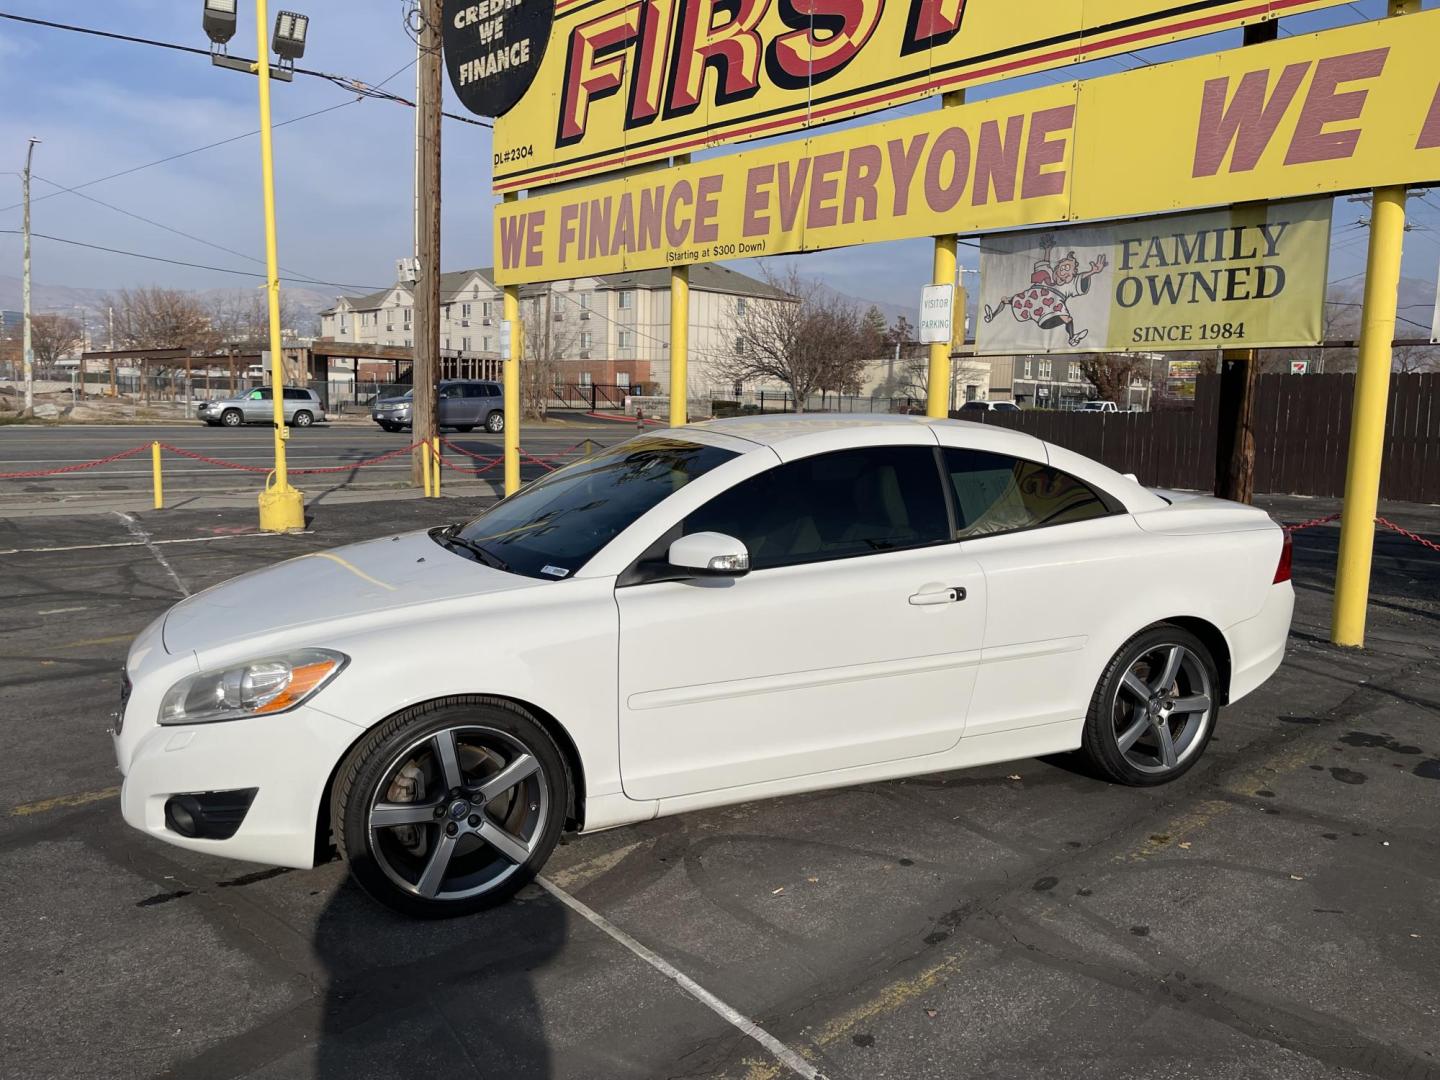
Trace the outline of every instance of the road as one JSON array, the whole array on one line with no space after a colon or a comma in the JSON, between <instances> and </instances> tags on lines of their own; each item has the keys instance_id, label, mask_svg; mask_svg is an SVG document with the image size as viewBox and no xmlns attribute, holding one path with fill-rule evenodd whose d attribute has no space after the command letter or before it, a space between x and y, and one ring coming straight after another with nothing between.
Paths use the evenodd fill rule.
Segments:
<instances>
[{"instance_id":1,"label":"road","mask_svg":"<svg viewBox=\"0 0 1440 1080\"><path fill-rule=\"evenodd\" d=\"M1440 739L1436 726L1440 677L1440 560L1408 539L1380 533L1367 650L1341 650L1325 643L1338 528L1328 524L1296 534L1297 617L1286 662L1273 680L1224 713L1204 760L1177 783L1154 789L1116 788L1085 775L1066 759L1032 760L705 811L572 839L551 858L547 880L771 1035L826 1080L1199 1080L1419 1080L1440 1076ZM337 862L303 872L223 861L153 842L121 823L107 721L129 640L183 594L296 554L473 513L483 499L320 504L305 535L256 536L251 508L0 520L0 1022L0 1073L8 1080L488 1078L786 1080L802 1074L604 929L534 886L498 910L444 923L405 921L367 900ZM1440 534L1440 510L1384 505L1384 515L1433 538ZM1279 519L1296 522L1334 511L1333 500L1266 500ZM478 674L489 644L482 621L474 632Z\"/></svg>"},{"instance_id":2,"label":"road","mask_svg":"<svg viewBox=\"0 0 1440 1080\"><path fill-rule=\"evenodd\" d=\"M257 426L231 430L193 423L172 425L54 426L8 425L0 428L0 475L84 464L153 441L254 469L268 469L273 460L271 429ZM343 471L318 474L295 473L293 481L310 499L384 493L410 487L410 463L405 455L363 467L356 464L410 444L409 432L387 433L373 425L346 423L291 430L288 455L291 469L353 467ZM0 479L0 512L106 509L136 510L148 507L152 470L149 452L91 469L34 478ZM162 460L166 503L170 508L229 505L255 497L265 473L228 469L166 451ZM635 434L631 425L612 421L538 423L522 428L522 451L537 458L556 460L553 455L577 456L576 444L607 445ZM445 432L447 440L487 462L503 453L502 436ZM492 494L502 475L497 465L478 478L447 467L441 488L453 482L469 494ZM521 473L526 481L545 472L545 466L526 460ZM468 464L464 455L446 449L447 458Z\"/></svg>"}]
</instances>

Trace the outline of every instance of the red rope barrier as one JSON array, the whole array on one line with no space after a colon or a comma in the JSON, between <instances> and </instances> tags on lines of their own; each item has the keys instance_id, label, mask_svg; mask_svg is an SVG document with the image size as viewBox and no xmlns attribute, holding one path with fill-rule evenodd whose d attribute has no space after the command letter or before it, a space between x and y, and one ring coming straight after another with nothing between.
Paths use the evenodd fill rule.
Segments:
<instances>
[{"instance_id":1,"label":"red rope barrier","mask_svg":"<svg viewBox=\"0 0 1440 1080\"><path fill-rule=\"evenodd\" d=\"M1389 529L1435 552L1440 553L1440 544L1431 541L1394 523L1383 517L1377 516L1376 520L1377 524Z\"/></svg>"},{"instance_id":2,"label":"red rope barrier","mask_svg":"<svg viewBox=\"0 0 1440 1080\"><path fill-rule=\"evenodd\" d=\"M1338 513L1295 524L1283 526L1284 530L1291 533L1323 524L1329 523L1337 520L1342 516Z\"/></svg>"},{"instance_id":3,"label":"red rope barrier","mask_svg":"<svg viewBox=\"0 0 1440 1080\"><path fill-rule=\"evenodd\" d=\"M0 479L16 479L35 478L76 472L85 470L133 456L150 448L151 444L147 442L101 459L49 469L8 473L0 473Z\"/></svg>"},{"instance_id":4,"label":"red rope barrier","mask_svg":"<svg viewBox=\"0 0 1440 1080\"><path fill-rule=\"evenodd\" d=\"M330 474L345 472L390 460L413 451L423 445L421 441L406 447L396 449L376 457L331 467L289 468L288 472L295 475ZM269 474L272 470L272 466L255 466L218 459L169 444L161 443L162 448L183 457L219 467L242 471Z\"/></svg>"}]
</instances>

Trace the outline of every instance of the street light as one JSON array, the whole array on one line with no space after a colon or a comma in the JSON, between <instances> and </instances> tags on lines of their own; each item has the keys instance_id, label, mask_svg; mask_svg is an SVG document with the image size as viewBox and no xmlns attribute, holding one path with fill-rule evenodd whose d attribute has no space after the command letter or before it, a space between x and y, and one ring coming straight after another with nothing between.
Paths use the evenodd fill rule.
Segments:
<instances>
[{"instance_id":1,"label":"street light","mask_svg":"<svg viewBox=\"0 0 1440 1080\"><path fill-rule=\"evenodd\" d=\"M223 48L235 34L237 27L237 0L205 0L204 6L203 25L205 31L213 44Z\"/></svg>"},{"instance_id":2,"label":"street light","mask_svg":"<svg viewBox=\"0 0 1440 1080\"><path fill-rule=\"evenodd\" d=\"M276 21L271 45L280 58L280 67L271 66L267 54L268 0L255 0L257 59L254 63L223 55L223 45L235 31L237 0L204 0L204 27L219 48L212 51L212 62L220 66L258 74L262 185L266 248L268 313L274 433L275 470L258 500L261 531L282 532L304 528L303 494L289 485L285 443L289 433L284 416L284 389L283 346L279 307L280 293L274 183L273 136L270 102L271 79L290 81L293 77L293 61L303 55L308 28L308 17L282 11Z\"/></svg>"},{"instance_id":3,"label":"street light","mask_svg":"<svg viewBox=\"0 0 1440 1080\"><path fill-rule=\"evenodd\" d=\"M287 11L280 11L277 16L272 43L273 50L282 60L292 63L304 56L309 16Z\"/></svg>"}]
</instances>

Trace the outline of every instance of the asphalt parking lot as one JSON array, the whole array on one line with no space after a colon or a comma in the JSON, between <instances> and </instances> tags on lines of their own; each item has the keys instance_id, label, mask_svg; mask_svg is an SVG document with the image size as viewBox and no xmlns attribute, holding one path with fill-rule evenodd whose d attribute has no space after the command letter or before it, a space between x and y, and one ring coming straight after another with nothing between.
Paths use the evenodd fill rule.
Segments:
<instances>
[{"instance_id":1,"label":"asphalt parking lot","mask_svg":"<svg viewBox=\"0 0 1440 1080\"><path fill-rule=\"evenodd\" d=\"M376 906L351 885L339 863L301 872L218 861L150 842L121 823L107 725L129 639L183 594L294 554L465 516L484 499L319 504L307 535L255 536L253 508L0 518L0 1074L7 1078L365 1078L433 1076L595 1078L704 1077L759 1080L797 1075L787 1061L628 947L624 936L758 1026L814 1074L839 1078L1440 1078L1440 557L1391 532L1380 532L1367 650L1340 650L1326 643L1337 528L1323 525L1296 534L1297 615L1286 665L1262 690L1225 712L1204 762L1176 784L1148 791L1106 786L1062 760L1036 760L703 812L575 839L556 851L545 877L607 923L600 927L537 886L504 908L456 922L412 923ZM1383 506L1387 518L1439 540L1440 508ZM1330 501L1263 500L1283 522L1331 513Z\"/></svg>"},{"instance_id":2,"label":"asphalt parking lot","mask_svg":"<svg viewBox=\"0 0 1440 1080\"><path fill-rule=\"evenodd\" d=\"M112 425L0 425L0 515L69 513L96 509L147 510L152 506L152 466L149 450L97 467L58 472L157 441L179 449L162 453L165 505L171 510L251 505L273 460L273 428L256 425L235 429L208 426L196 421L182 424ZM407 454L374 461L414 441L409 431L386 433L371 423L351 421L290 430L287 451L293 484L304 491L311 505L415 491ZM623 422L566 415L566 419L522 425L522 479L530 481L556 462L632 436L636 428ZM494 462L503 452L503 437L481 431L466 433L445 430L443 485L475 497L495 494L504 472ZM50 471L50 475L3 479L4 474ZM217 461L246 467L249 471L217 465Z\"/></svg>"}]
</instances>

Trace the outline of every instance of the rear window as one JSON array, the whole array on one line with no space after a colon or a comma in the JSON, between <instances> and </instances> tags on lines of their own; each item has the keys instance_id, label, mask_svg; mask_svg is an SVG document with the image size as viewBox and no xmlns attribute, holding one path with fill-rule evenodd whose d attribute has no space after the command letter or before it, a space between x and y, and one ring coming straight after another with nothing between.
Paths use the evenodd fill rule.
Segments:
<instances>
[{"instance_id":1,"label":"rear window","mask_svg":"<svg viewBox=\"0 0 1440 1080\"><path fill-rule=\"evenodd\" d=\"M284 391L284 400L303 400L307 401L311 400L311 395L308 390L287 388Z\"/></svg>"}]
</instances>

